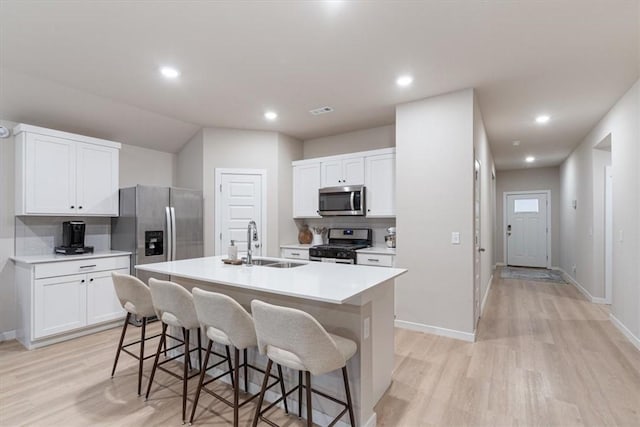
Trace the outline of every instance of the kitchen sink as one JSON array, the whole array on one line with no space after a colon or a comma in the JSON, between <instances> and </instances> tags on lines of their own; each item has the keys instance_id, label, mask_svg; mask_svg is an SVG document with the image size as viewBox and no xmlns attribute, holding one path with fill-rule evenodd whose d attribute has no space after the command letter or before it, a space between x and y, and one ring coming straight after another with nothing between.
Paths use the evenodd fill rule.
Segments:
<instances>
[{"instance_id":1,"label":"kitchen sink","mask_svg":"<svg viewBox=\"0 0 640 427\"><path fill-rule=\"evenodd\" d=\"M277 260L257 259L253 259L252 262L253 265L263 266L267 266L279 263L281 262ZM243 260L246 264L246 259L243 258Z\"/></svg>"},{"instance_id":2,"label":"kitchen sink","mask_svg":"<svg viewBox=\"0 0 640 427\"><path fill-rule=\"evenodd\" d=\"M281 268L292 268L301 266L305 265L304 263L286 262L277 262L279 263L265 265L268 267Z\"/></svg>"}]
</instances>

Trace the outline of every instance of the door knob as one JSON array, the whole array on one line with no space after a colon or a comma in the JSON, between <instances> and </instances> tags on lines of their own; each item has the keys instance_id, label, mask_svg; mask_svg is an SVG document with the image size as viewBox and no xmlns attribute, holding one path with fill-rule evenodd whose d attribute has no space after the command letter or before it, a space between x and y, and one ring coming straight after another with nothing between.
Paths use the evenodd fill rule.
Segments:
<instances>
[{"instance_id":1,"label":"door knob","mask_svg":"<svg viewBox=\"0 0 640 427\"><path fill-rule=\"evenodd\" d=\"M480 252L484 252L487 250L484 248L479 248L478 251Z\"/></svg>"},{"instance_id":2,"label":"door knob","mask_svg":"<svg viewBox=\"0 0 640 427\"><path fill-rule=\"evenodd\" d=\"M259 248L260 246L260 244L259 243L255 243L254 246L255 248Z\"/></svg>"}]
</instances>

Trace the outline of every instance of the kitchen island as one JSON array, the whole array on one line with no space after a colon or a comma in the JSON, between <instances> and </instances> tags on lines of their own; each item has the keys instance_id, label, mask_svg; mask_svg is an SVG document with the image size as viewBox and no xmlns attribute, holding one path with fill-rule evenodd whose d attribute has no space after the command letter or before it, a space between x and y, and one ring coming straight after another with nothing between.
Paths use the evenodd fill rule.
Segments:
<instances>
[{"instance_id":1,"label":"kitchen island","mask_svg":"<svg viewBox=\"0 0 640 427\"><path fill-rule=\"evenodd\" d=\"M279 268L267 266L225 265L221 256L140 265L135 268L150 273L169 275L173 281L190 289L197 287L226 294L248 308L252 299L258 299L274 304L301 309L311 314L329 331L353 340L358 344L358 353L347 363L357 425L375 426L376 418L373 408L390 384L394 359L394 279L408 270L397 268L387 268L315 262L295 262L300 265L289 268ZM314 387L344 400L344 388L340 371L313 378ZM314 395L313 407L315 424L326 425L342 409L333 403ZM285 376L290 386L294 386L297 376L295 372L286 370ZM260 365L266 365L266 359L255 353L249 356L250 360ZM254 392L258 390L261 378L254 376L250 378ZM287 263L292 260L272 258L259 258ZM291 408L295 408L297 404L294 392L291 397ZM275 400L279 394L266 395L266 400Z\"/></svg>"}]
</instances>

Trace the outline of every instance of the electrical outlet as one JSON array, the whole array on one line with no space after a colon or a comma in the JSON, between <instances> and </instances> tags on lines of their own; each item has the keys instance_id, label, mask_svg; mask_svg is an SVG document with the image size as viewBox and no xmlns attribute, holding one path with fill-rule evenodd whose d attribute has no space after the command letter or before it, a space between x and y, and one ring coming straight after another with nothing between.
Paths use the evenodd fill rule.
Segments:
<instances>
[{"instance_id":1,"label":"electrical outlet","mask_svg":"<svg viewBox=\"0 0 640 427\"><path fill-rule=\"evenodd\" d=\"M452 232L451 235L451 244L458 245L460 244L460 232Z\"/></svg>"},{"instance_id":2,"label":"electrical outlet","mask_svg":"<svg viewBox=\"0 0 640 427\"><path fill-rule=\"evenodd\" d=\"M370 334L370 317L368 317L364 319L364 339L365 339L369 338Z\"/></svg>"}]
</instances>

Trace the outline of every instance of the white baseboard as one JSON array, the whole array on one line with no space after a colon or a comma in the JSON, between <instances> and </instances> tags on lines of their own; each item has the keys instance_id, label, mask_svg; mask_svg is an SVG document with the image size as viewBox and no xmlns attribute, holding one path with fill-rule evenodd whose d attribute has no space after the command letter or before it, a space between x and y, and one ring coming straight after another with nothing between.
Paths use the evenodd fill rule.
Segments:
<instances>
[{"instance_id":1,"label":"white baseboard","mask_svg":"<svg viewBox=\"0 0 640 427\"><path fill-rule=\"evenodd\" d=\"M7 341L11 340L16 339L16 332L15 330L11 330L11 331L0 332L0 342Z\"/></svg>"},{"instance_id":2,"label":"white baseboard","mask_svg":"<svg viewBox=\"0 0 640 427\"><path fill-rule=\"evenodd\" d=\"M495 266L498 267L503 267L507 265L503 262L496 262Z\"/></svg>"},{"instance_id":3,"label":"white baseboard","mask_svg":"<svg viewBox=\"0 0 640 427\"><path fill-rule=\"evenodd\" d=\"M373 414L366 423L363 423L363 427L376 427L377 423L377 414L374 412Z\"/></svg>"},{"instance_id":4,"label":"white baseboard","mask_svg":"<svg viewBox=\"0 0 640 427\"><path fill-rule=\"evenodd\" d=\"M610 312L609 316L610 320L617 329L640 351L640 338L636 337L623 323L612 314Z\"/></svg>"},{"instance_id":5,"label":"white baseboard","mask_svg":"<svg viewBox=\"0 0 640 427\"><path fill-rule=\"evenodd\" d=\"M597 297L592 296L583 286L561 268L556 269L561 272L564 279L578 289L590 302L598 304L610 304L605 298Z\"/></svg>"},{"instance_id":6,"label":"white baseboard","mask_svg":"<svg viewBox=\"0 0 640 427\"><path fill-rule=\"evenodd\" d=\"M399 328L438 335L470 342L475 342L475 333L472 333L455 330L434 326L418 323L400 320L395 320L395 326Z\"/></svg>"},{"instance_id":7,"label":"white baseboard","mask_svg":"<svg viewBox=\"0 0 640 427\"><path fill-rule=\"evenodd\" d=\"M480 315L482 316L483 312L484 314L485 305L487 301L490 290L492 285L493 279L493 274L492 274L489 279L489 283L488 284L487 289L484 296L481 304Z\"/></svg>"}]
</instances>

